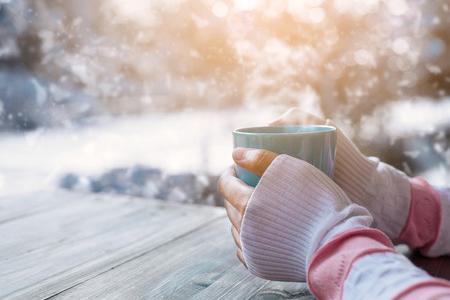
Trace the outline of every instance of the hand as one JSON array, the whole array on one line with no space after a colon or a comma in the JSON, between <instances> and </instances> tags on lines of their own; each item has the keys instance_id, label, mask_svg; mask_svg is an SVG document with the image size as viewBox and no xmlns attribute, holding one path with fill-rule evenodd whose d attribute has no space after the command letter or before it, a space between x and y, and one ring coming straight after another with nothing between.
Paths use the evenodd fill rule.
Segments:
<instances>
[{"instance_id":1,"label":"hand","mask_svg":"<svg viewBox=\"0 0 450 300\"><path fill-rule=\"evenodd\" d=\"M337 128L337 139L335 164L333 181L347 194L351 201L360 205L368 209L372 214L374 218L373 226L381 230L392 239L396 239L400 234L407 220L410 197L410 187L407 176L403 173L388 165L380 162L376 159L370 159L360 152L354 143L330 120L325 120L296 108L291 108L278 119L270 123L270 125L284 125L321 124L330 125Z\"/></svg>"},{"instance_id":2,"label":"hand","mask_svg":"<svg viewBox=\"0 0 450 300\"><path fill-rule=\"evenodd\" d=\"M273 126L282 125L293 125L314 124L325 124L325 120L318 117L307 112L301 110L297 108L292 108L287 111L279 118L269 123L269 125Z\"/></svg>"},{"instance_id":3,"label":"hand","mask_svg":"<svg viewBox=\"0 0 450 300\"><path fill-rule=\"evenodd\" d=\"M247 268L242 250L240 239L240 232L242 220L249 200L254 190L254 188L247 185L236 176L235 166L233 165L226 170L220 178L218 186L220 193L225 197L225 206L229 218L232 224L231 230L233 238L238 248L236 252L238 258ZM257 149L236 148L233 152L233 158L236 163L247 170L256 174L262 177L263 174L277 156L278 154L265 150Z\"/></svg>"},{"instance_id":4,"label":"hand","mask_svg":"<svg viewBox=\"0 0 450 300\"><path fill-rule=\"evenodd\" d=\"M283 281L305 281L309 263L318 249L333 238L348 230L359 228L367 228L370 224L372 219L366 209L351 203L343 191L326 175L318 169L307 162L286 155L262 156L260 164L254 157L249 159L250 164L243 163L235 158L237 162L245 167L251 165L260 166L253 171L263 175L257 186L253 189L249 189L232 175L224 175L221 184L221 189L233 209L228 213L233 223L233 235L238 246L238 256L252 274L265 279Z\"/></svg>"}]
</instances>

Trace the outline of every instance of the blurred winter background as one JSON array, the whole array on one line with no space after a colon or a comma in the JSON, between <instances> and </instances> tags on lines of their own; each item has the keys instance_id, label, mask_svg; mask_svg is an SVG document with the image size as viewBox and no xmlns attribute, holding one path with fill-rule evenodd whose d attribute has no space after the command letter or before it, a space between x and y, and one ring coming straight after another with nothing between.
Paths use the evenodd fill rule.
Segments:
<instances>
[{"instance_id":1,"label":"blurred winter background","mask_svg":"<svg viewBox=\"0 0 450 300\"><path fill-rule=\"evenodd\" d=\"M352 137L366 154L376 156L413 176L422 175L435 184L450 184L450 0L332 0L170 0L0 0L0 196L62 188L82 192L111 192L185 203L222 204L216 192L217 175L231 162L231 130L236 127L265 124L293 106L333 119Z\"/></svg>"}]
</instances>

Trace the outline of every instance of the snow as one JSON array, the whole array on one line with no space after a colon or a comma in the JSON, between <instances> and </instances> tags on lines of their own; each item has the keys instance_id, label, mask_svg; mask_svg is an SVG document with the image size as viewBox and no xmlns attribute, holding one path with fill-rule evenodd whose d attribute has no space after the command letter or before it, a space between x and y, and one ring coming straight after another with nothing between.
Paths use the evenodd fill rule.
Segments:
<instances>
[{"instance_id":1,"label":"snow","mask_svg":"<svg viewBox=\"0 0 450 300\"><path fill-rule=\"evenodd\" d=\"M354 59L357 64L362 65L366 65L371 67L375 67L376 66L376 62L374 56L368 51L364 49L359 49L361 50L357 50L354 54Z\"/></svg>"},{"instance_id":2,"label":"snow","mask_svg":"<svg viewBox=\"0 0 450 300\"><path fill-rule=\"evenodd\" d=\"M395 39L392 45L393 51L398 55L403 55L408 52L408 51L410 47L409 43L406 38L398 38L396 39Z\"/></svg>"},{"instance_id":3,"label":"snow","mask_svg":"<svg viewBox=\"0 0 450 300\"><path fill-rule=\"evenodd\" d=\"M426 133L430 133L435 131L439 128L444 127L449 125L450 115L450 98L444 101L437 102L427 99L422 98L415 101L407 100L400 101L389 104L384 107L380 107L377 111L387 111L384 121L388 132L395 137L399 137L407 135L413 132Z\"/></svg>"},{"instance_id":4,"label":"snow","mask_svg":"<svg viewBox=\"0 0 450 300\"><path fill-rule=\"evenodd\" d=\"M4 133L0 136L0 196L10 195L20 193L56 189L59 181L64 174L70 173L85 176L100 175L114 168L129 168L137 165L160 169L169 174L179 174L185 172L196 174L208 173L218 175L231 163L232 138L231 131L238 127L265 125L282 114L283 108L266 109L254 108L246 109L221 111L186 111L181 113L155 114L141 116L100 119L96 124L83 127L68 126L63 129L48 129L40 128L31 132L18 134ZM404 101L392 106L384 119L377 116L377 120L384 120L388 133L398 137L418 130L425 133L436 128L428 128L425 124L446 124L450 110L450 100L437 107L424 100L412 106L410 102ZM450 184L450 174L447 166L442 165L425 171L423 176L436 184ZM365 123L367 128L362 132L373 144L377 135L375 119L366 118ZM438 132L435 147L439 147L442 153L450 163L450 151L438 141L444 138ZM417 149L406 151L405 156L415 159L421 152ZM146 194L151 195L156 188L148 185ZM180 191L173 191L173 197L182 199ZM81 181L79 191L83 189ZM87 180L82 176L80 181ZM408 169L408 165L403 166Z\"/></svg>"},{"instance_id":5,"label":"snow","mask_svg":"<svg viewBox=\"0 0 450 300\"><path fill-rule=\"evenodd\" d=\"M250 0L244 1L238 0L234 0L233 2L237 9L244 11L249 11L254 10L261 6L263 1L261 0ZM279 5L281 1L271 1L271 4L275 3Z\"/></svg>"},{"instance_id":6,"label":"snow","mask_svg":"<svg viewBox=\"0 0 450 300\"><path fill-rule=\"evenodd\" d=\"M0 137L0 196L45 189L49 190L57 188L57 182L63 174L70 173L86 175L100 174L113 168L140 165L159 168L169 173L192 172L207 172L219 175L231 162L232 138L231 131L238 127L265 125L282 113L277 109L268 111L241 110L237 111L188 111L183 113L163 114L153 114L144 116L124 117L104 120L98 124L80 128L75 127L62 129L38 129L32 132L19 134L3 133Z\"/></svg>"}]
</instances>

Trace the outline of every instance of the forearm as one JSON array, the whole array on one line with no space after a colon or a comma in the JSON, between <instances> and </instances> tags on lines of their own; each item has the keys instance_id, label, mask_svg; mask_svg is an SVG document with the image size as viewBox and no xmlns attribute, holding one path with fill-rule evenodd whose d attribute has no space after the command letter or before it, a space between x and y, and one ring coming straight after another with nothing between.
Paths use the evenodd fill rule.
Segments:
<instances>
[{"instance_id":1,"label":"forearm","mask_svg":"<svg viewBox=\"0 0 450 300\"><path fill-rule=\"evenodd\" d=\"M320 299L436 299L436 296L450 296L450 286L449 282L431 277L424 271L416 267L405 257L395 252L387 237L376 229L348 231L332 240L319 250L313 258L308 273L308 284L312 292Z\"/></svg>"},{"instance_id":2,"label":"forearm","mask_svg":"<svg viewBox=\"0 0 450 300\"><path fill-rule=\"evenodd\" d=\"M381 162L376 158L369 158L362 154L358 149L344 133L338 129L338 142L334 180L345 192L352 201L368 209L372 215L374 220L372 225L383 232L392 240L407 244L410 248L419 250L425 255L434 257L435 256L450 254L450 189L435 189L424 180L419 178L410 178L400 171L387 164ZM336 126L332 121L328 120L326 124Z\"/></svg>"},{"instance_id":3,"label":"forearm","mask_svg":"<svg viewBox=\"0 0 450 300\"><path fill-rule=\"evenodd\" d=\"M242 249L249 271L258 276L270 280L293 281L307 281L312 292L321 299L352 299L357 298L368 299L413 299L418 294L427 298L439 293L450 293L450 288L447 282L433 278L423 271L415 267L403 256L396 253L389 238L379 230L370 228L371 218L363 207L353 204L349 205L349 200L340 188L321 172L306 163L287 156L279 156L266 171L248 203L241 228L241 239ZM422 181L412 181L413 199L419 199L428 194L430 186ZM411 224L420 225L414 218ZM418 247L432 244L428 242Z\"/></svg>"}]
</instances>

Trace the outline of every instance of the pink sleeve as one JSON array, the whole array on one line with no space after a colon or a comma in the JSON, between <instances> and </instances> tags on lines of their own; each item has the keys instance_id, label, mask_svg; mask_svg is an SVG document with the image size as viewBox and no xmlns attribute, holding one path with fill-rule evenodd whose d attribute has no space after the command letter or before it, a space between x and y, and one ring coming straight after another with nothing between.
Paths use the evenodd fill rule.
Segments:
<instances>
[{"instance_id":1,"label":"pink sleeve","mask_svg":"<svg viewBox=\"0 0 450 300\"><path fill-rule=\"evenodd\" d=\"M435 242L437 238L441 222L442 210L440 198L438 194L428 182L421 178L414 178L410 179L411 193L411 200L408 217L404 227L398 238L398 242L404 242L413 249L419 248L425 254Z\"/></svg>"},{"instance_id":2,"label":"pink sleeve","mask_svg":"<svg viewBox=\"0 0 450 300\"><path fill-rule=\"evenodd\" d=\"M445 193L439 192L434 188L425 180L421 178L410 179L411 195L411 202L408 217L405 225L397 240L401 242L405 243L413 249L419 249L424 255L433 257L446 254L450 254L450 245L447 244L450 242L450 232L446 229L450 227L450 197L445 197Z\"/></svg>"},{"instance_id":3,"label":"pink sleeve","mask_svg":"<svg viewBox=\"0 0 450 300\"><path fill-rule=\"evenodd\" d=\"M395 252L392 244L388 237L379 230L368 228L349 230L335 237L328 242L321 248L317 252L312 259L308 271L307 280L310 291L319 299L343 299L343 293L344 283L355 261L362 256L379 252Z\"/></svg>"},{"instance_id":4,"label":"pink sleeve","mask_svg":"<svg viewBox=\"0 0 450 300\"><path fill-rule=\"evenodd\" d=\"M319 249L312 259L308 272L308 285L312 293L320 299L353 299L357 298L410 300L411 299L442 299L450 295L450 283L444 280L434 278L422 270L416 267L404 256L395 252L389 239L381 231L374 229L366 228L346 231L332 239Z\"/></svg>"}]
</instances>

